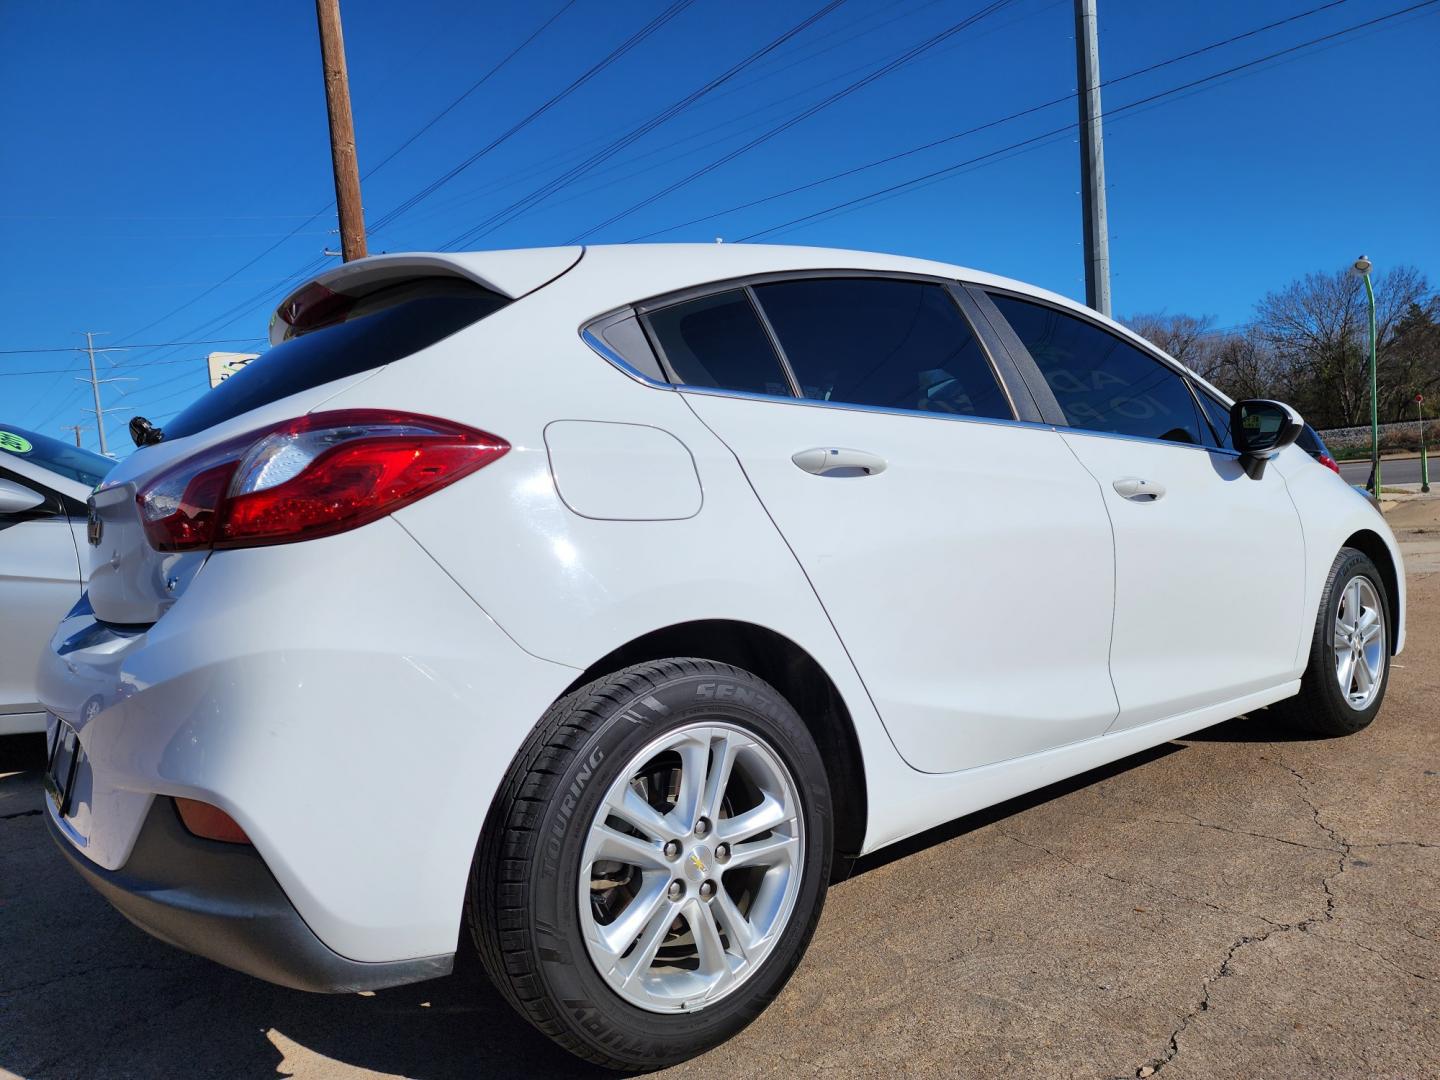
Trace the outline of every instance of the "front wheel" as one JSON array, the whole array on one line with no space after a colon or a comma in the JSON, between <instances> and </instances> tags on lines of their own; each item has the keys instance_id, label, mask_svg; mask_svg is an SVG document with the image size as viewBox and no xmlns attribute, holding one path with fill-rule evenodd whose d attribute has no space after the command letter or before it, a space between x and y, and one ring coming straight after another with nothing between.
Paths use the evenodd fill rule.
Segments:
<instances>
[{"instance_id":1,"label":"front wheel","mask_svg":"<svg viewBox=\"0 0 1440 1080\"><path fill-rule=\"evenodd\" d=\"M829 875L833 826L827 777L814 741L793 707L770 686L750 673L711 660L677 659L634 666L585 686L553 705L514 762L492 808L476 858L468 907L472 932L491 978L519 1012L572 1053L615 1069L652 1069L684 1060L730 1037L754 1019L779 992L799 961L818 921Z\"/></svg>"},{"instance_id":2,"label":"front wheel","mask_svg":"<svg viewBox=\"0 0 1440 1080\"><path fill-rule=\"evenodd\" d=\"M1355 733L1369 725L1380 710L1388 683L1391 630L1389 603L1381 573L1370 558L1356 549L1342 548L1333 564L1322 597L1299 696L1281 704L1281 712L1297 727L1329 736Z\"/></svg>"}]
</instances>

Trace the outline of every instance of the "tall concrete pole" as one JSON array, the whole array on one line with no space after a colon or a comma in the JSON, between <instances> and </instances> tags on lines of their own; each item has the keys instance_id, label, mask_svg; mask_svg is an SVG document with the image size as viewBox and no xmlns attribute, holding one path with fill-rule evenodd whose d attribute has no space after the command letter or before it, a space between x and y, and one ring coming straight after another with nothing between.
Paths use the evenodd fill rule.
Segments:
<instances>
[{"instance_id":1,"label":"tall concrete pole","mask_svg":"<svg viewBox=\"0 0 1440 1080\"><path fill-rule=\"evenodd\" d=\"M1103 139L1096 6L1095 0L1075 0L1077 63L1077 88L1079 111L1086 298L1087 305L1108 317L1112 314L1111 303Z\"/></svg>"},{"instance_id":2,"label":"tall concrete pole","mask_svg":"<svg viewBox=\"0 0 1440 1080\"><path fill-rule=\"evenodd\" d=\"M101 403L100 386L102 381L98 378L95 361L95 350L93 342L93 332L87 331L85 335L87 339L86 351L88 356L90 376L88 380L92 388L99 452L103 454L108 454L108 449L104 427L104 410Z\"/></svg>"},{"instance_id":3,"label":"tall concrete pole","mask_svg":"<svg viewBox=\"0 0 1440 1080\"><path fill-rule=\"evenodd\" d=\"M347 261L365 257L367 252L358 165L343 38L338 0L316 0L325 84L334 177L343 259Z\"/></svg>"}]
</instances>

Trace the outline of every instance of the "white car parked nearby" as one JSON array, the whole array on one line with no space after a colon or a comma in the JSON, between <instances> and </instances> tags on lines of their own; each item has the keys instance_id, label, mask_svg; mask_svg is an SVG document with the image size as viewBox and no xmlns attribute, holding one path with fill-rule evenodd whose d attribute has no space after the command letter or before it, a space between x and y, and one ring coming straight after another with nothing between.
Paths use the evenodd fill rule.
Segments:
<instances>
[{"instance_id":1,"label":"white car parked nearby","mask_svg":"<svg viewBox=\"0 0 1440 1080\"><path fill-rule=\"evenodd\" d=\"M378 256L333 269L283 302L272 326L273 349L151 434L94 494L89 601L60 625L41 673L41 699L51 712L50 827L70 862L128 918L167 941L287 986L334 991L381 987L447 973L463 929L518 1012L576 1054L614 1068L652 1068L693 1055L742 1029L779 992L806 948L828 887L854 857L1023 792L1285 699L1297 720L1325 732L1357 731L1376 716L1404 630L1404 570L1391 532L1370 503L1292 444L1301 418L1277 402L1232 402L1129 331L1066 299L991 275L919 259L806 248L684 245Z\"/></svg>"},{"instance_id":2,"label":"white car parked nearby","mask_svg":"<svg viewBox=\"0 0 1440 1080\"><path fill-rule=\"evenodd\" d=\"M34 674L55 625L80 600L89 552L85 551L86 496L116 463L111 459L34 432L0 421L0 735L44 732L46 715L38 702Z\"/></svg>"}]
</instances>

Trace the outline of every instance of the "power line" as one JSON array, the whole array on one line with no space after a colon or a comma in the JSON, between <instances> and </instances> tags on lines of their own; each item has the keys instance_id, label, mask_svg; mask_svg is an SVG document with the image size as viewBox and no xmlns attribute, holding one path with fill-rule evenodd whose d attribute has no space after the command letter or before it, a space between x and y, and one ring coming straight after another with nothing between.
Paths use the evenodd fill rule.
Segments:
<instances>
[{"instance_id":1,"label":"power line","mask_svg":"<svg viewBox=\"0 0 1440 1080\"><path fill-rule=\"evenodd\" d=\"M32 376L48 374L74 374L84 370L80 367L72 367L68 368L58 368L13 372L0 372L0 378L7 377L15 377ZM193 358L182 360L163 360L151 361L130 365L126 370L132 370L138 368L192 362ZM95 350L99 352L103 350Z\"/></svg>"},{"instance_id":2,"label":"power line","mask_svg":"<svg viewBox=\"0 0 1440 1080\"><path fill-rule=\"evenodd\" d=\"M1066 94L950 135L766 196L629 238L624 243L635 243L792 195L840 179L894 162L1074 100L1077 92ZM1331 0L1325 4L1197 48L1170 58L1100 82L1098 87L1103 89L1170 66L1349 2L1349 0Z\"/></svg>"},{"instance_id":3,"label":"power line","mask_svg":"<svg viewBox=\"0 0 1440 1080\"><path fill-rule=\"evenodd\" d=\"M194 345L249 343L265 339L254 337L234 339L216 339L179 341L106 347L94 350L98 352L112 352ZM0 349L0 355L22 355L67 352L85 352L85 347L49 347Z\"/></svg>"},{"instance_id":4,"label":"power line","mask_svg":"<svg viewBox=\"0 0 1440 1080\"><path fill-rule=\"evenodd\" d=\"M644 41L694 3L694 0L675 0L667 8L561 90L478 150L380 217L371 226L372 232L385 228L476 162L539 118Z\"/></svg>"},{"instance_id":5,"label":"power line","mask_svg":"<svg viewBox=\"0 0 1440 1080\"><path fill-rule=\"evenodd\" d=\"M579 243L596 232L609 226L702 177L782 133L797 124L911 62L938 45L1015 2L1015 0L994 0L978 11L912 47L904 53L867 75L847 85L798 115L772 128L748 142L601 222L576 235L567 243Z\"/></svg>"},{"instance_id":6,"label":"power line","mask_svg":"<svg viewBox=\"0 0 1440 1080\"><path fill-rule=\"evenodd\" d=\"M870 200L897 193L956 172L967 167L1075 130L1079 125L1076 121L1001 148L835 204L831 206L755 232L740 238L738 242L745 242L810 221ZM1331 41L1434 5L1440 0L1422 0L1410 6L1297 44L1261 57L1148 96L1119 107L1107 110L1107 116L1116 116L1193 89L1327 41Z\"/></svg>"},{"instance_id":7,"label":"power line","mask_svg":"<svg viewBox=\"0 0 1440 1080\"><path fill-rule=\"evenodd\" d=\"M502 69L572 6L576 0L567 0L560 9L487 71L482 77L431 118L403 142L363 175L368 179L389 163ZM176 308L127 336L132 337L166 321L210 294L274 252L335 205L333 199L301 221L289 232L240 267Z\"/></svg>"},{"instance_id":8,"label":"power line","mask_svg":"<svg viewBox=\"0 0 1440 1080\"><path fill-rule=\"evenodd\" d=\"M841 6L846 0L831 0L807 17L684 97L678 100L568 170L442 245L440 249L457 248L487 234L575 181L663 124L669 121L742 72L775 51Z\"/></svg>"}]
</instances>

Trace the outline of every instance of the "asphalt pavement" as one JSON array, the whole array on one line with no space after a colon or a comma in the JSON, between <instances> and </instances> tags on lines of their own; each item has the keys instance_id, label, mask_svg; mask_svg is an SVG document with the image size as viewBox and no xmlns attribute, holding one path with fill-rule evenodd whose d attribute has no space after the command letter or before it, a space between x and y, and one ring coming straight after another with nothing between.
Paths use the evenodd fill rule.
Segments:
<instances>
[{"instance_id":1,"label":"asphalt pavement","mask_svg":"<svg viewBox=\"0 0 1440 1080\"><path fill-rule=\"evenodd\" d=\"M1381 465L1382 482L1387 487L1400 484L1419 484L1421 480L1420 461L1418 457L1382 460ZM1348 483L1364 485L1368 482L1371 466L1371 462L1367 459L1359 461L1340 462L1342 476ZM1436 484L1440 484L1440 475L1435 475L1431 478ZM1431 461L1431 473L1435 472L1436 464Z\"/></svg>"},{"instance_id":2,"label":"asphalt pavement","mask_svg":"<svg viewBox=\"0 0 1440 1080\"><path fill-rule=\"evenodd\" d=\"M1386 706L1371 729L1343 740L1294 736L1261 711L949 825L866 862L854 878L834 888L808 956L776 1004L739 1037L667 1077L833 1076L1214 1077L1440 1077L1440 524L1440 499L1400 505L1390 516L1406 545L1411 607L1409 648L1395 665ZM62 1077L468 1077L592 1076L514 1016L467 957L453 977L369 995L315 996L272 987L171 949L134 929L84 885L53 850L43 827L39 739L0 738L0 1077Z\"/></svg>"}]
</instances>

